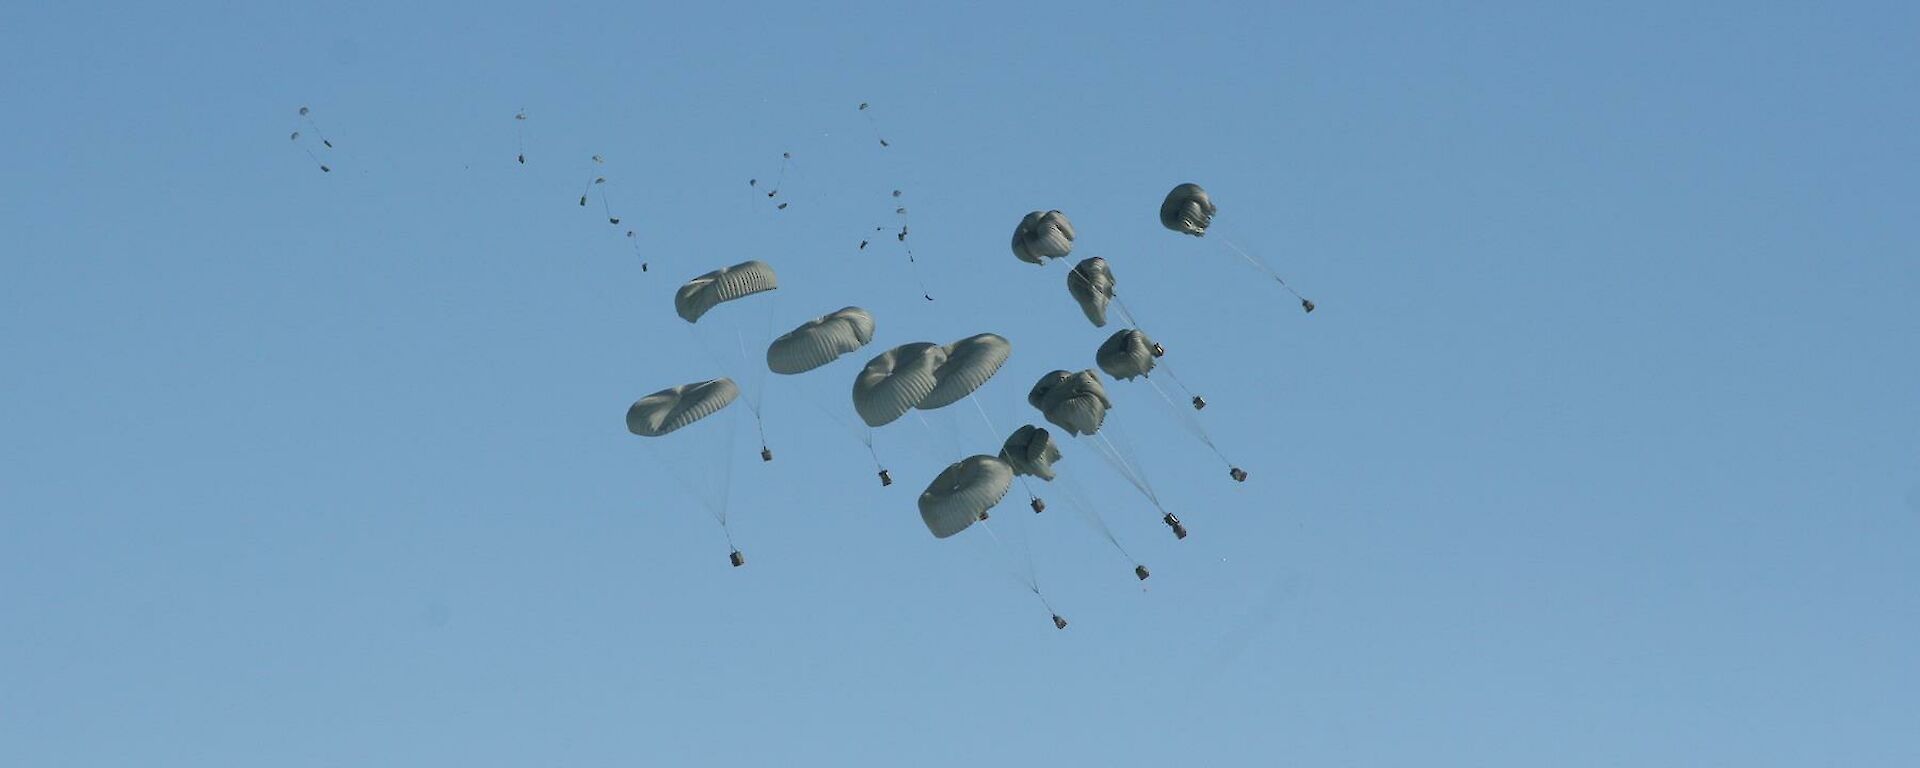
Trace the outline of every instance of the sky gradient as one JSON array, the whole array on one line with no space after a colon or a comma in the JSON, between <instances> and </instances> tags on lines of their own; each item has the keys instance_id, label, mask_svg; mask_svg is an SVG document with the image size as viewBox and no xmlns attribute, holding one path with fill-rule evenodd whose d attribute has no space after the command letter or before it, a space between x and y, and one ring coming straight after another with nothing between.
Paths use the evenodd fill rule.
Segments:
<instances>
[{"instance_id":1,"label":"sky gradient","mask_svg":"<svg viewBox=\"0 0 1920 768\"><path fill-rule=\"evenodd\" d=\"M0 169L0 718L0 766L817 765L1784 766L1920 764L1920 183L1920 71L1911 4L1613 4L1601 10L1512 5L1186 3L1153 8L888 4L479 4L448 11L373 4L10 5L0 12ZM1176 543L1129 485L1077 442L1062 463L1154 578L1145 582L1062 503L1035 517L1018 487L994 513L992 538L927 536L912 500L947 460L999 446L968 403L882 428L878 446L898 482L881 489L862 445L810 402L841 408L854 369L881 348L997 331L1014 355L978 398L999 431L1038 420L1024 393L1045 370L1088 367L1102 338L1066 296L1063 271L1016 262L1006 243L1021 214L1058 207L1074 219L1077 256L1107 257L1128 302L1211 406L1199 417L1252 479L1237 485L1146 388L1113 382L1114 421L1192 537ZM721 533L620 420L634 398L721 372L671 310L672 289L697 273L750 258L772 262L783 286L756 311L780 330L850 303L875 312L875 345L811 376L767 379L768 465L754 459L750 421L737 418L730 509L747 568L729 569ZM1168 188L1200 182L1220 205L1216 234L1197 241L1161 229L1154 214ZM1319 306L1310 316L1215 243L1225 237L1263 255ZM335 146L323 175L288 137L304 104ZM575 203L597 153L620 227ZM890 234L900 188L929 304ZM794 155L777 211L745 182L778 176L782 151ZM1064 632L1017 580L1029 556Z\"/></svg>"}]
</instances>

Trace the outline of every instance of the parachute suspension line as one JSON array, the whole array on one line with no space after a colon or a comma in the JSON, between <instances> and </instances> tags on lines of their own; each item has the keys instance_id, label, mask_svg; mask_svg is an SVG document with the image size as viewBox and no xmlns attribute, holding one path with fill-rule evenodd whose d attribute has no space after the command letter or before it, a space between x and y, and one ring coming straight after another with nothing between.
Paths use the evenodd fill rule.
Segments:
<instances>
[{"instance_id":1,"label":"parachute suspension line","mask_svg":"<svg viewBox=\"0 0 1920 768\"><path fill-rule=\"evenodd\" d=\"M579 207L587 207L588 199L595 185L603 185L606 180L604 176L599 175L598 167L604 165L604 160L602 156L596 154L591 157L590 173L587 181L583 188L583 192L578 201Z\"/></svg>"},{"instance_id":2,"label":"parachute suspension line","mask_svg":"<svg viewBox=\"0 0 1920 768\"><path fill-rule=\"evenodd\" d=\"M749 409L753 414L757 431L762 448L761 453L763 461L771 461L771 452L767 445L762 408L762 400L764 396L764 366L754 366L747 353L743 330L736 327L736 336L742 360L749 370L748 379L751 386L746 396ZM771 315L771 302L768 301Z\"/></svg>"},{"instance_id":3,"label":"parachute suspension line","mask_svg":"<svg viewBox=\"0 0 1920 768\"><path fill-rule=\"evenodd\" d=\"M1110 440L1104 432L1094 432L1096 450L1143 494L1151 501L1156 508L1165 511L1163 506L1144 474L1128 460Z\"/></svg>"},{"instance_id":4,"label":"parachute suspension line","mask_svg":"<svg viewBox=\"0 0 1920 768\"><path fill-rule=\"evenodd\" d=\"M611 213L610 206L605 186L601 185L599 190L601 199L603 204L603 211L606 215L610 224L615 226L619 225L621 219Z\"/></svg>"},{"instance_id":5,"label":"parachute suspension line","mask_svg":"<svg viewBox=\"0 0 1920 768\"><path fill-rule=\"evenodd\" d=\"M1204 403L1194 392L1181 381L1170 365L1162 362L1157 365L1165 374L1167 378L1180 390L1190 403L1197 401ZM1151 373L1143 375L1151 380Z\"/></svg>"},{"instance_id":6,"label":"parachute suspension line","mask_svg":"<svg viewBox=\"0 0 1920 768\"><path fill-rule=\"evenodd\" d=\"M331 169L302 139L302 132L296 128L290 135L289 139L298 146L323 173L330 173ZM322 143L327 150L331 150L332 146L310 117L308 107L302 105L298 110L298 114L313 131L316 135L320 136Z\"/></svg>"},{"instance_id":7,"label":"parachute suspension line","mask_svg":"<svg viewBox=\"0 0 1920 768\"><path fill-rule=\"evenodd\" d=\"M1229 249L1266 274L1296 298L1300 300L1304 311L1311 313L1315 307L1314 303L1303 296L1293 288L1274 270L1263 261L1249 253L1232 240L1223 236L1217 240Z\"/></svg>"},{"instance_id":8,"label":"parachute suspension line","mask_svg":"<svg viewBox=\"0 0 1920 768\"><path fill-rule=\"evenodd\" d=\"M929 435L934 436L937 440L942 434L925 417L919 409L914 409L912 412L921 425L927 430ZM958 440L957 435L949 433L944 436L953 451L953 455L958 459L963 458L967 455Z\"/></svg>"},{"instance_id":9,"label":"parachute suspension line","mask_svg":"<svg viewBox=\"0 0 1920 768\"><path fill-rule=\"evenodd\" d=\"M902 246L907 257L916 283L926 301L934 301L926 287L926 283L918 268L916 256L909 238L910 232L909 212L902 199L902 190L894 189L891 194L895 202L895 214L901 224L895 238Z\"/></svg>"},{"instance_id":10,"label":"parachute suspension line","mask_svg":"<svg viewBox=\"0 0 1920 768\"><path fill-rule=\"evenodd\" d=\"M524 145L524 126L527 119L526 111L523 106L514 116L516 127L517 160L520 165L526 165L526 157Z\"/></svg>"},{"instance_id":11,"label":"parachute suspension line","mask_svg":"<svg viewBox=\"0 0 1920 768\"><path fill-rule=\"evenodd\" d=\"M1124 558L1137 567L1142 565L1120 543L1104 518L1087 498L1084 490L1071 475L1063 473L1061 476L1065 483L1069 505L1073 507L1083 520L1112 545Z\"/></svg>"},{"instance_id":12,"label":"parachute suspension line","mask_svg":"<svg viewBox=\"0 0 1920 768\"><path fill-rule=\"evenodd\" d=\"M1181 404L1177 403L1149 376L1143 376L1150 385L1179 417L1182 424L1192 434L1202 442L1222 461L1231 469L1238 468L1219 449L1193 412Z\"/></svg>"},{"instance_id":13,"label":"parachute suspension line","mask_svg":"<svg viewBox=\"0 0 1920 768\"><path fill-rule=\"evenodd\" d=\"M1130 327L1140 330L1144 333L1145 329L1125 302L1116 291L1113 297L1116 306Z\"/></svg>"},{"instance_id":14,"label":"parachute suspension line","mask_svg":"<svg viewBox=\"0 0 1920 768\"><path fill-rule=\"evenodd\" d=\"M872 115L869 110L870 104L864 101L859 104L858 110L865 115L874 136L882 148L890 147L890 143L882 136Z\"/></svg>"},{"instance_id":15,"label":"parachute suspension line","mask_svg":"<svg viewBox=\"0 0 1920 768\"><path fill-rule=\"evenodd\" d=\"M727 529L730 506L731 477L734 464L734 451L737 441L737 414L730 416L724 427L725 431L724 446L720 463L720 476L718 516L723 529ZM731 543L730 529L728 529L729 542Z\"/></svg>"},{"instance_id":16,"label":"parachute suspension line","mask_svg":"<svg viewBox=\"0 0 1920 768\"><path fill-rule=\"evenodd\" d=\"M1050 613L1055 613L1045 598L1037 579L1037 573L1032 560L1030 548L1026 549L1026 564L1024 572L1018 565L1019 561L1014 558L1011 548L997 534L985 519L976 521L988 534L1006 559L1009 570L1020 584L1039 598L1043 605L1048 608Z\"/></svg>"},{"instance_id":17,"label":"parachute suspension line","mask_svg":"<svg viewBox=\"0 0 1920 768\"><path fill-rule=\"evenodd\" d=\"M1030 544L1022 549L1026 556L1026 565L1027 585L1031 591L1049 613L1052 621L1057 629L1065 629L1068 623L1051 604L1044 594L1038 582L1037 570L1033 562ZM982 519L981 525L1004 551L1009 549ZM1008 557L1011 562L1011 553Z\"/></svg>"},{"instance_id":18,"label":"parachute suspension line","mask_svg":"<svg viewBox=\"0 0 1920 768\"><path fill-rule=\"evenodd\" d=\"M300 132L296 131L291 134L290 138L320 169L324 173L330 173L330 167L323 161L307 146L301 142L301 136Z\"/></svg>"},{"instance_id":19,"label":"parachute suspension line","mask_svg":"<svg viewBox=\"0 0 1920 768\"><path fill-rule=\"evenodd\" d=\"M998 436L1002 434L995 425L973 393L969 393L968 400L972 402L988 429L990 435Z\"/></svg>"},{"instance_id":20,"label":"parachute suspension line","mask_svg":"<svg viewBox=\"0 0 1920 768\"><path fill-rule=\"evenodd\" d=\"M719 516L722 529L730 550L730 559L733 566L738 567L744 564L744 558L732 537L727 517L730 501L731 478L737 429L737 415L730 418L725 424L726 436L721 462L721 482Z\"/></svg>"},{"instance_id":21,"label":"parachute suspension line","mask_svg":"<svg viewBox=\"0 0 1920 768\"><path fill-rule=\"evenodd\" d=\"M972 402L988 429L990 435L997 436L1004 435L999 430L985 410L983 405L976 398L974 393L969 393L967 400ZM1029 497L1030 503L1039 508L1044 508L1044 502L1040 502L1039 497L1034 493L1031 485L1026 476L1022 475L1016 475L1020 482L1023 489Z\"/></svg>"},{"instance_id":22,"label":"parachute suspension line","mask_svg":"<svg viewBox=\"0 0 1920 768\"><path fill-rule=\"evenodd\" d=\"M791 164L791 153L783 150L781 165L773 188L767 193L766 197L771 200L778 197L784 184L788 168ZM789 206L787 201L778 201L774 210L784 210Z\"/></svg>"},{"instance_id":23,"label":"parachute suspension line","mask_svg":"<svg viewBox=\"0 0 1920 768\"><path fill-rule=\"evenodd\" d=\"M320 139L324 147L329 150L333 149L333 145L326 137L321 129L313 119L310 114L310 109L304 105L298 108L298 114Z\"/></svg>"},{"instance_id":24,"label":"parachute suspension line","mask_svg":"<svg viewBox=\"0 0 1920 768\"><path fill-rule=\"evenodd\" d=\"M631 229L626 231L626 236L632 247L635 257L639 259L642 267L642 272L647 272L649 264L642 251L637 239L637 232Z\"/></svg>"}]
</instances>

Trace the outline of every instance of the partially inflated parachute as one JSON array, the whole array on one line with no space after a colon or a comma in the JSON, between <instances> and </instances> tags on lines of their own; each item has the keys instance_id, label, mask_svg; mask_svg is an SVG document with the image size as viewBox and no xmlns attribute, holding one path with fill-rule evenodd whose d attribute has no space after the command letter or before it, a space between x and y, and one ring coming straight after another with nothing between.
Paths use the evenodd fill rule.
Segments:
<instances>
[{"instance_id":1,"label":"partially inflated parachute","mask_svg":"<svg viewBox=\"0 0 1920 768\"><path fill-rule=\"evenodd\" d=\"M936 477L919 497L918 504L923 521L931 533L939 539L953 536L984 517L986 513L1006 495L1013 481L1013 470L1007 463L988 455L974 455L949 466Z\"/></svg>"},{"instance_id":2,"label":"partially inflated parachute","mask_svg":"<svg viewBox=\"0 0 1920 768\"><path fill-rule=\"evenodd\" d=\"M1096 351L1096 362L1101 370L1116 379L1127 380L1148 375L1155 367L1154 343L1139 329L1124 329L1113 333Z\"/></svg>"},{"instance_id":3,"label":"partially inflated parachute","mask_svg":"<svg viewBox=\"0 0 1920 768\"><path fill-rule=\"evenodd\" d=\"M1056 476L1051 464L1061 459L1062 453L1046 429L1029 424L1018 428L1004 443L999 457L1008 464L1016 475L1034 476L1047 481L1053 480Z\"/></svg>"},{"instance_id":4,"label":"partially inflated parachute","mask_svg":"<svg viewBox=\"0 0 1920 768\"><path fill-rule=\"evenodd\" d=\"M1045 211L1033 211L1026 215L1018 225L1012 239L1012 249L1015 256L1022 261L1038 265L1044 264L1047 259L1063 257L1070 253L1075 235L1072 227L1066 216L1058 210Z\"/></svg>"},{"instance_id":5,"label":"partially inflated parachute","mask_svg":"<svg viewBox=\"0 0 1920 768\"><path fill-rule=\"evenodd\" d=\"M1207 192L1197 184L1183 183L1172 189L1164 200L1159 213L1161 223L1167 229L1197 237L1204 236L1216 209Z\"/></svg>"},{"instance_id":6,"label":"partially inflated parachute","mask_svg":"<svg viewBox=\"0 0 1920 768\"><path fill-rule=\"evenodd\" d=\"M848 307L806 322L794 330L777 338L769 345L766 356L769 369L775 373L791 375L806 372L825 365L870 343L876 330L872 314L858 307Z\"/></svg>"},{"instance_id":7,"label":"partially inflated parachute","mask_svg":"<svg viewBox=\"0 0 1920 768\"><path fill-rule=\"evenodd\" d=\"M1105 327L1107 307L1114 297L1115 280L1106 261L1099 257L1091 257L1080 262L1067 275L1067 286L1069 293L1078 304L1089 321L1097 327Z\"/></svg>"},{"instance_id":8,"label":"partially inflated parachute","mask_svg":"<svg viewBox=\"0 0 1920 768\"><path fill-rule=\"evenodd\" d=\"M1100 379L1092 370L1084 370L1076 373L1063 370L1056 370L1044 375L1029 393L1028 402L1040 411L1046 420L1073 435L1094 434L1099 430L1111 405Z\"/></svg>"}]
</instances>

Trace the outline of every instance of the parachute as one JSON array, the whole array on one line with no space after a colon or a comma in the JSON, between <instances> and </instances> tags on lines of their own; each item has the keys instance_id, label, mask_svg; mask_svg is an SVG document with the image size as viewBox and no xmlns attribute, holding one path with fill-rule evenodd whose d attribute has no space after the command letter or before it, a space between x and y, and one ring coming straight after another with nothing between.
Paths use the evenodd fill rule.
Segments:
<instances>
[{"instance_id":1,"label":"parachute","mask_svg":"<svg viewBox=\"0 0 1920 768\"><path fill-rule=\"evenodd\" d=\"M1141 465L1100 431L1111 403L1097 374L1089 369L1076 373L1058 369L1043 375L1030 392L1027 400L1051 423L1076 436L1088 437L1087 443L1163 513L1163 520L1179 538L1185 538L1186 530L1177 517L1165 509Z\"/></svg>"},{"instance_id":2,"label":"parachute","mask_svg":"<svg viewBox=\"0 0 1920 768\"><path fill-rule=\"evenodd\" d=\"M1071 224L1061 210L1035 211L1026 214L1017 226L1012 239L1012 249L1015 256L1023 262L1044 266L1047 259L1067 256L1071 251L1075 235Z\"/></svg>"},{"instance_id":3,"label":"parachute","mask_svg":"<svg viewBox=\"0 0 1920 768\"><path fill-rule=\"evenodd\" d=\"M1042 376L1027 396L1029 404L1039 410L1047 421L1062 428L1072 435L1088 435L1096 433L1100 429L1111 403L1099 378L1091 369L1075 373L1056 369Z\"/></svg>"},{"instance_id":4,"label":"parachute","mask_svg":"<svg viewBox=\"0 0 1920 768\"><path fill-rule=\"evenodd\" d=\"M1029 424L1021 427L1008 437L998 457L1008 464L1016 475L1034 476L1047 481L1053 480L1056 476L1052 464L1062 458L1061 452L1046 429Z\"/></svg>"},{"instance_id":5,"label":"parachute","mask_svg":"<svg viewBox=\"0 0 1920 768\"><path fill-rule=\"evenodd\" d=\"M1111 335L1097 350L1096 359L1099 369L1117 380L1130 380L1136 377L1145 376L1155 368L1154 342L1141 331L1136 329L1123 329Z\"/></svg>"},{"instance_id":6,"label":"parachute","mask_svg":"<svg viewBox=\"0 0 1920 768\"><path fill-rule=\"evenodd\" d=\"M873 358L856 377L852 393L854 406L864 422L872 427L879 427L892 422L916 406L934 389L938 382L935 372L946 360L947 352L945 347L927 342L916 342L892 348Z\"/></svg>"},{"instance_id":7,"label":"parachute","mask_svg":"<svg viewBox=\"0 0 1920 768\"><path fill-rule=\"evenodd\" d=\"M1010 343L1004 338L992 333L982 333L945 346L945 361L933 372L937 384L914 407L924 410L938 409L969 396L995 374L1012 353Z\"/></svg>"},{"instance_id":8,"label":"parachute","mask_svg":"<svg viewBox=\"0 0 1920 768\"><path fill-rule=\"evenodd\" d=\"M774 270L764 262L753 260L705 273L685 283L675 292L674 301L676 313L689 323L688 328L723 370L737 376L743 381L747 396L746 404L753 414L762 444L760 455L763 461L772 461L773 454L767 445L761 408L764 375L758 364L748 358L748 342L764 343L771 334L772 306L768 304L764 323L748 324L735 313L722 313L729 318L718 322L719 328L715 328L715 321L698 322L718 305L777 289L778 285ZM737 369L729 360L738 354Z\"/></svg>"},{"instance_id":9,"label":"parachute","mask_svg":"<svg viewBox=\"0 0 1920 768\"><path fill-rule=\"evenodd\" d=\"M774 340L768 347L766 355L768 367L774 373L791 375L813 370L829 363L870 343L875 331L875 323L871 314L862 308L850 306L811 320Z\"/></svg>"},{"instance_id":10,"label":"parachute","mask_svg":"<svg viewBox=\"0 0 1920 768\"><path fill-rule=\"evenodd\" d=\"M525 132L524 125L527 118L526 110L523 108L514 115L516 128L517 160L518 164L525 165L526 160L524 136Z\"/></svg>"},{"instance_id":11,"label":"parachute","mask_svg":"<svg viewBox=\"0 0 1920 768\"><path fill-rule=\"evenodd\" d=\"M1092 257L1079 262L1067 275L1067 290L1078 304L1089 321L1096 327L1104 327L1106 323L1106 309L1115 296L1114 289L1116 282L1105 260L1099 257Z\"/></svg>"},{"instance_id":12,"label":"parachute","mask_svg":"<svg viewBox=\"0 0 1920 768\"><path fill-rule=\"evenodd\" d=\"M1102 371L1119 380L1142 379L1155 391L1180 420L1183 426L1206 446L1228 466L1230 477L1239 482L1245 481L1249 474L1238 466L1221 451L1196 415L1176 404L1173 399L1151 376L1157 364L1156 357L1160 347L1138 329L1123 329L1112 334L1096 351L1096 362ZM1193 394L1191 402L1195 411L1204 407L1205 399ZM1171 367L1164 371L1171 378Z\"/></svg>"},{"instance_id":13,"label":"parachute","mask_svg":"<svg viewBox=\"0 0 1920 768\"><path fill-rule=\"evenodd\" d=\"M950 465L937 476L919 497L918 504L923 522L936 538L951 537L987 516L987 512L1005 496L1012 484L1014 473L1008 464L993 456L975 455Z\"/></svg>"},{"instance_id":14,"label":"parachute","mask_svg":"<svg viewBox=\"0 0 1920 768\"><path fill-rule=\"evenodd\" d=\"M643 397L631 405L626 418L630 433L644 437L661 437L715 413L735 401L740 391L731 379L721 378L673 387Z\"/></svg>"},{"instance_id":15,"label":"parachute","mask_svg":"<svg viewBox=\"0 0 1920 768\"><path fill-rule=\"evenodd\" d=\"M1197 184L1183 183L1172 189L1163 202L1159 214L1162 225L1169 230L1198 237L1205 235L1216 209L1207 192Z\"/></svg>"},{"instance_id":16,"label":"parachute","mask_svg":"<svg viewBox=\"0 0 1920 768\"><path fill-rule=\"evenodd\" d=\"M695 323L716 305L778 288L777 279L771 267L763 261L753 260L706 273L689 281L678 290L674 298L676 313L689 323Z\"/></svg>"},{"instance_id":17,"label":"parachute","mask_svg":"<svg viewBox=\"0 0 1920 768\"><path fill-rule=\"evenodd\" d=\"M1207 192L1197 184L1182 183L1169 192L1160 209L1160 222L1169 230L1199 237L1205 236L1217 209ZM1230 239L1222 238L1221 244L1265 274L1298 299L1304 312L1311 313L1316 308L1315 303L1303 296L1263 260L1248 252Z\"/></svg>"},{"instance_id":18,"label":"parachute","mask_svg":"<svg viewBox=\"0 0 1920 768\"><path fill-rule=\"evenodd\" d=\"M766 351L767 368L775 373L791 376L821 368L870 343L875 333L875 320L867 310L850 306L808 321L771 342ZM795 382L795 387L807 399L866 446L874 461L882 486L891 485L891 477L875 448L872 426L846 419L844 413L826 404L830 398L816 397L809 383L810 378Z\"/></svg>"},{"instance_id":19,"label":"parachute","mask_svg":"<svg viewBox=\"0 0 1920 768\"><path fill-rule=\"evenodd\" d=\"M700 435L689 441L676 437L671 447L651 451L659 462L670 465L669 476L703 504L721 527L730 548L729 560L735 568L745 563L744 557L734 544L728 522L728 492L732 463L732 424L722 424L720 434L704 431L712 452L699 447L702 441ZM704 420L724 409L738 398L740 390L731 379L721 378L671 387L642 397L631 405L625 418L630 433L650 439L644 442L651 448L654 442Z\"/></svg>"}]
</instances>

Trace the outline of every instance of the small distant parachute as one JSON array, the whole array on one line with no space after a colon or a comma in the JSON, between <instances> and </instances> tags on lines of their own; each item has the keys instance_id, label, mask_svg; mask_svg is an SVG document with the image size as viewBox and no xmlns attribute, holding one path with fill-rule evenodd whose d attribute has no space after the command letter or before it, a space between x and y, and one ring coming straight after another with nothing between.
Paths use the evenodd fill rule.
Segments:
<instances>
[{"instance_id":1,"label":"small distant parachute","mask_svg":"<svg viewBox=\"0 0 1920 768\"><path fill-rule=\"evenodd\" d=\"M1030 392L1027 401L1042 413L1047 421L1065 430L1071 435L1095 434L1104 422L1107 411L1113 407L1097 374L1090 370L1075 372L1056 370L1042 376Z\"/></svg>"},{"instance_id":2,"label":"small distant parachute","mask_svg":"<svg viewBox=\"0 0 1920 768\"><path fill-rule=\"evenodd\" d=\"M1047 481L1053 480L1056 476L1051 464L1061 459L1062 453L1046 429L1029 424L1021 427L1008 437L999 454L1000 459L1008 464L1016 475L1034 476Z\"/></svg>"},{"instance_id":3,"label":"small distant parachute","mask_svg":"<svg viewBox=\"0 0 1920 768\"><path fill-rule=\"evenodd\" d=\"M770 265L758 260L753 260L706 273L689 281L678 290L674 298L676 313L689 323L695 323L705 314L719 304L764 292L774 290L778 287L776 276Z\"/></svg>"},{"instance_id":4,"label":"small distant parachute","mask_svg":"<svg viewBox=\"0 0 1920 768\"><path fill-rule=\"evenodd\" d=\"M730 379L721 378L712 380L676 386L650 394L633 403L626 416L628 429L634 434L645 437L659 437L675 431L717 412L733 402L739 396L739 389Z\"/></svg>"},{"instance_id":5,"label":"small distant parachute","mask_svg":"<svg viewBox=\"0 0 1920 768\"><path fill-rule=\"evenodd\" d=\"M945 361L934 371L935 385L914 407L924 410L937 409L954 403L969 396L997 372L1011 354L1011 344L1003 337L990 333L982 333L945 346Z\"/></svg>"},{"instance_id":6,"label":"small distant parachute","mask_svg":"<svg viewBox=\"0 0 1920 768\"><path fill-rule=\"evenodd\" d=\"M1138 329L1124 329L1113 333L1096 351L1096 362L1101 370L1115 379L1127 380L1148 375L1155 368L1154 342Z\"/></svg>"},{"instance_id":7,"label":"small distant parachute","mask_svg":"<svg viewBox=\"0 0 1920 768\"><path fill-rule=\"evenodd\" d=\"M916 342L892 348L873 358L856 377L851 394L856 411L868 426L877 427L890 423L914 408L940 383L935 373L947 359L947 348L928 342Z\"/></svg>"},{"instance_id":8,"label":"small distant parachute","mask_svg":"<svg viewBox=\"0 0 1920 768\"><path fill-rule=\"evenodd\" d=\"M1207 192L1197 184L1183 183L1172 189L1163 202L1159 214L1162 225L1169 230L1198 237L1204 236L1216 209Z\"/></svg>"},{"instance_id":9,"label":"small distant parachute","mask_svg":"<svg viewBox=\"0 0 1920 768\"><path fill-rule=\"evenodd\" d=\"M936 477L917 500L923 522L936 538L949 538L986 517L988 511L1006 495L1012 485L1014 472L1008 464L993 456L975 455L950 465Z\"/></svg>"},{"instance_id":10,"label":"small distant parachute","mask_svg":"<svg viewBox=\"0 0 1920 768\"><path fill-rule=\"evenodd\" d=\"M809 321L774 340L768 347L766 356L769 369L775 373L786 375L798 374L821 367L870 343L875 331L875 321L870 313L858 307L847 307Z\"/></svg>"},{"instance_id":11,"label":"small distant parachute","mask_svg":"<svg viewBox=\"0 0 1920 768\"><path fill-rule=\"evenodd\" d=\"M1080 262L1067 274L1067 288L1071 296L1079 305L1087 319L1097 327L1105 327L1107 306L1113 301L1116 281L1105 260L1099 257L1091 257Z\"/></svg>"},{"instance_id":12,"label":"small distant parachute","mask_svg":"<svg viewBox=\"0 0 1920 768\"><path fill-rule=\"evenodd\" d=\"M1071 251L1075 234L1071 224L1061 210L1034 211L1025 215L1017 227L1012 239L1012 249L1015 256L1024 262L1043 266L1047 259L1067 256Z\"/></svg>"}]
</instances>

